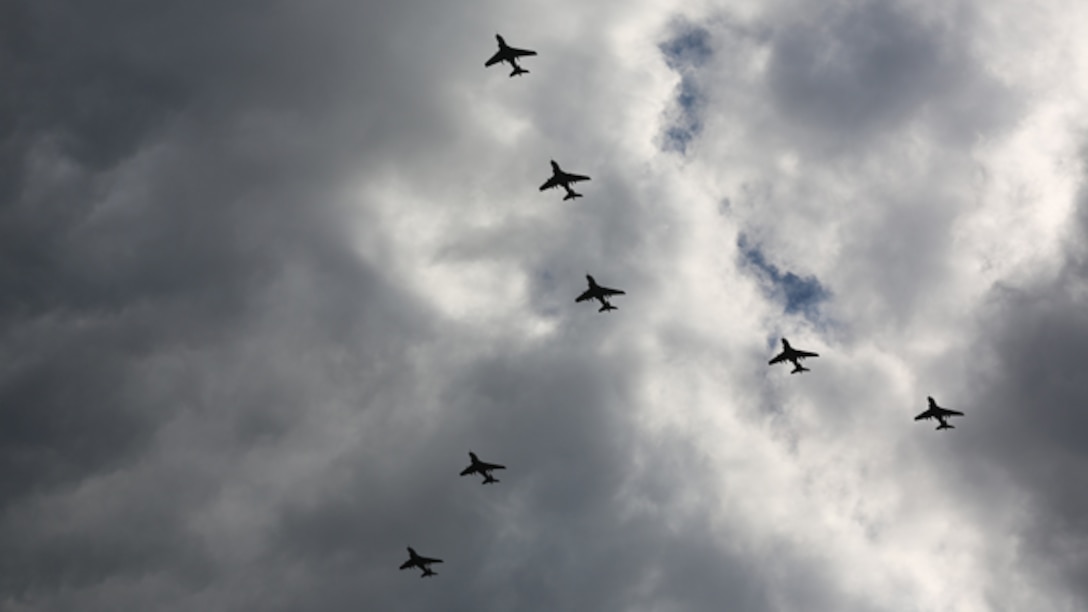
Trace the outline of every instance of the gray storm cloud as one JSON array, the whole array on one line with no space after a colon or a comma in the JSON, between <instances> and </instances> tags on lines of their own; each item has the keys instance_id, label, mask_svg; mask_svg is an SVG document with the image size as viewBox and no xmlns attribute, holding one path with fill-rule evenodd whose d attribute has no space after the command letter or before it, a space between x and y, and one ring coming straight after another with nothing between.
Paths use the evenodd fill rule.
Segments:
<instances>
[{"instance_id":1,"label":"gray storm cloud","mask_svg":"<svg viewBox=\"0 0 1088 612\"><path fill-rule=\"evenodd\" d=\"M0 10L0 326L0 608L7 610L508 610L865 610L1001 608L1001 600L1075 610L1085 607L1083 385L1077 375L1084 334L1084 193L1057 267L1029 283L1003 278L977 295L963 290L963 235L988 204L970 196L978 137L997 147L1032 110L1033 91L995 70L976 42L992 24L968 9L943 26L903 2L707 12L680 2L518 5L331 1L189 4L14 2ZM822 352L805 378L765 369L767 343L781 334ZM538 52L529 74L513 79L483 67L497 33ZM593 177L575 203L537 192L551 159ZM942 436L909 420L927 393L968 415ZM629 293L610 314L574 302L588 273ZM496 486L457 476L470 450L509 467ZM408 547L446 560L432 579L396 570ZM948 295L948 308L930 307L933 293ZM947 343L921 341L957 329ZM989 503L1022 509L985 513Z\"/></svg>"}]
</instances>

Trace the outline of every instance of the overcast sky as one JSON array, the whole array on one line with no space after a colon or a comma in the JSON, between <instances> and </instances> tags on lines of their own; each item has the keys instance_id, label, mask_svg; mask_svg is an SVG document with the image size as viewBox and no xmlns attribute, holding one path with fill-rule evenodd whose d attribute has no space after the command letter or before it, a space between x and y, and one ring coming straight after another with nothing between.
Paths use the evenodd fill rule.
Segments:
<instances>
[{"instance_id":1,"label":"overcast sky","mask_svg":"<svg viewBox=\"0 0 1088 612\"><path fill-rule=\"evenodd\" d=\"M623 0L512 2L508 0L239 0L155 1L7 0L0 9L0 611L446 611L459 612L1082 611L1088 609L1088 8L1082 0ZM590 177L577 201L539 190L552 160ZM484 67L500 35L540 54L521 61L530 74L509 79L509 66ZM610 314L574 301L589 275L625 291ZM767 364L783 338L820 355L801 376ZM507 467L496 486L458 475L471 451ZM965 414L948 432L914 419L930 397ZM433 579L399 568L409 547L445 560Z\"/></svg>"}]
</instances>

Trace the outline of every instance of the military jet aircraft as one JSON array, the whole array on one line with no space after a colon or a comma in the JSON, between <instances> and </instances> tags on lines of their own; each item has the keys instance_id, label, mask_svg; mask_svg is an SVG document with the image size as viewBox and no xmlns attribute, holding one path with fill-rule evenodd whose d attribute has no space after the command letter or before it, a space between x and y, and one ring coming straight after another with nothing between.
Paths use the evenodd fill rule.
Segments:
<instances>
[{"instance_id":1,"label":"military jet aircraft","mask_svg":"<svg viewBox=\"0 0 1088 612\"><path fill-rule=\"evenodd\" d=\"M561 186L566 190L566 194L563 199L564 201L577 198L583 196L571 189L570 184L581 181L590 180L588 176L573 174L564 172L554 160L551 160L553 175L540 187L540 191Z\"/></svg>"},{"instance_id":2,"label":"military jet aircraft","mask_svg":"<svg viewBox=\"0 0 1088 612\"><path fill-rule=\"evenodd\" d=\"M412 547L407 547L410 556L409 560L403 563L400 567L401 570L413 567L417 567L423 570L421 577L424 577L437 575L437 573L430 569L429 565L435 563L442 563L442 559L428 558L417 554Z\"/></svg>"},{"instance_id":3,"label":"military jet aircraft","mask_svg":"<svg viewBox=\"0 0 1088 612\"><path fill-rule=\"evenodd\" d=\"M789 361L794 365L794 369L789 373L794 374L811 370L804 367L799 363L804 359L810 357L819 357L817 353L794 349L784 337L781 341L783 345L783 351L769 361L769 366L784 361Z\"/></svg>"},{"instance_id":4,"label":"military jet aircraft","mask_svg":"<svg viewBox=\"0 0 1088 612\"><path fill-rule=\"evenodd\" d=\"M589 284L589 288L576 298L576 303L588 300L595 299L599 300L602 305L599 312L618 309L607 301L607 297L614 295L625 295L625 291L608 288L598 285L592 276L587 274L586 277Z\"/></svg>"},{"instance_id":5,"label":"military jet aircraft","mask_svg":"<svg viewBox=\"0 0 1088 612\"><path fill-rule=\"evenodd\" d=\"M508 46L505 42L502 36L497 34L496 37L500 49L485 63L485 67L489 67L497 63L505 62L509 62L513 68L513 72L508 76L513 77L522 74L528 73L529 71L519 66L517 62L518 57L538 55L535 51L520 49Z\"/></svg>"},{"instance_id":6,"label":"military jet aircraft","mask_svg":"<svg viewBox=\"0 0 1088 612\"><path fill-rule=\"evenodd\" d=\"M927 410L915 417L915 420L922 420L932 418L938 419L939 424L936 430L950 429L955 428L945 420L952 416L964 416L963 412L956 411L939 407L932 397L927 397L929 405Z\"/></svg>"},{"instance_id":7,"label":"military jet aircraft","mask_svg":"<svg viewBox=\"0 0 1088 612\"><path fill-rule=\"evenodd\" d=\"M471 461L470 465L460 472L460 476L476 473L483 475L484 479L482 484L488 484L501 482L491 475L491 471L501 469L507 469L502 465L494 464L481 461L471 450L469 453Z\"/></svg>"}]
</instances>

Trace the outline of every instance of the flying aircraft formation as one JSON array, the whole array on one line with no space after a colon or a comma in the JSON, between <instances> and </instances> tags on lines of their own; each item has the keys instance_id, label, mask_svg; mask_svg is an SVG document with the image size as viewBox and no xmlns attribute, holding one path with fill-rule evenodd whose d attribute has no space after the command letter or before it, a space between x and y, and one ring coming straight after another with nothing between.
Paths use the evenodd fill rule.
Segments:
<instances>
[{"instance_id":1,"label":"flying aircraft formation","mask_svg":"<svg viewBox=\"0 0 1088 612\"><path fill-rule=\"evenodd\" d=\"M424 557L416 553L412 547L407 547L410 558L399 567L402 570L414 567L420 568L422 571L421 577L425 577L437 575L437 573L430 569L430 565L436 563L443 563L442 559Z\"/></svg>"},{"instance_id":2,"label":"flying aircraft formation","mask_svg":"<svg viewBox=\"0 0 1088 612\"><path fill-rule=\"evenodd\" d=\"M569 173L561 169L556 161L550 160L552 176L539 187L540 191L561 187L566 191L563 201L584 197L571 188L571 184L590 180L590 176ZM619 310L608 299L613 296L626 295L625 291L599 285L592 275L586 274L588 288L575 299L575 303L596 300L600 303L599 313ZM500 49L485 63L485 68L505 61L514 68L509 77L518 76L530 72L518 65L517 58L538 55L535 51L515 48L508 45L501 35L495 35ZM788 361L793 367L789 374L795 374L812 371L800 364L804 359L819 357L818 353L794 348L786 338L781 338L782 350L769 361L768 366ZM474 452L469 451L470 464L460 472L460 476L478 474L483 477L481 484L495 484L501 482L493 476L492 471L506 469L506 466L481 461ZM963 412L943 408L937 405L933 397L928 397L929 408L915 417L915 420L935 419L939 422L937 430L955 429L947 419L953 416L963 416ZM422 570L421 578L438 575L428 567L443 560L421 556L408 546L410 558L401 565L401 570L416 566Z\"/></svg>"},{"instance_id":3,"label":"flying aircraft formation","mask_svg":"<svg viewBox=\"0 0 1088 612\"><path fill-rule=\"evenodd\" d=\"M605 287L598 285L593 277L587 274L586 277L589 285L588 289L576 298L575 303L596 299L602 304L598 312L604 312L618 309L609 302L607 298L616 295L625 295L625 291Z\"/></svg>"},{"instance_id":4,"label":"flying aircraft formation","mask_svg":"<svg viewBox=\"0 0 1088 612\"><path fill-rule=\"evenodd\" d=\"M915 420L924 420L933 418L940 422L936 430L953 429L954 427L947 422L947 419L953 416L964 416L963 412L943 408L937 405L935 401L932 397L928 397L928 409L915 417Z\"/></svg>"},{"instance_id":5,"label":"flying aircraft formation","mask_svg":"<svg viewBox=\"0 0 1088 612\"><path fill-rule=\"evenodd\" d=\"M794 374L811 370L800 365L800 361L806 358L820 356L816 353L799 350L792 348L787 339L783 338L781 340L783 347L783 351L769 361L769 365L773 365L785 361L789 361L794 365L794 369L789 373Z\"/></svg>"},{"instance_id":6,"label":"flying aircraft formation","mask_svg":"<svg viewBox=\"0 0 1088 612\"><path fill-rule=\"evenodd\" d=\"M507 62L512 66L513 70L509 76L512 77L529 73L529 71L521 67L517 62L517 58L537 55L535 51L520 49L508 46L501 35L496 34L496 38L500 49L484 64L486 68L498 63Z\"/></svg>"},{"instance_id":7,"label":"flying aircraft formation","mask_svg":"<svg viewBox=\"0 0 1088 612\"><path fill-rule=\"evenodd\" d=\"M570 186L573 183L590 180L590 177L581 175L564 172L555 161L551 159L552 175L540 188L540 191L558 187L563 187L566 192L563 201L583 197L583 194L574 192Z\"/></svg>"},{"instance_id":8,"label":"flying aircraft formation","mask_svg":"<svg viewBox=\"0 0 1088 612\"><path fill-rule=\"evenodd\" d=\"M475 453L470 451L469 453L471 462L470 465L461 471L459 475L463 476L476 473L482 475L484 479L481 484L491 484L501 482L490 474L494 470L507 469L502 465L489 463L479 460Z\"/></svg>"}]
</instances>

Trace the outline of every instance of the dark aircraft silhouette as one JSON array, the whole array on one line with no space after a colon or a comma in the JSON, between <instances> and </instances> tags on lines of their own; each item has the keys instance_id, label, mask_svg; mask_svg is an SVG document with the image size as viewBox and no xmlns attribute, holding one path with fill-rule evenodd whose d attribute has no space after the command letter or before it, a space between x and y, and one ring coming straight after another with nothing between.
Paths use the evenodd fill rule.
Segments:
<instances>
[{"instance_id":1,"label":"dark aircraft silhouette","mask_svg":"<svg viewBox=\"0 0 1088 612\"><path fill-rule=\"evenodd\" d=\"M794 369L789 373L793 374L811 370L804 367L799 363L804 359L810 357L819 357L817 353L799 350L792 348L786 339L782 337L783 351L769 361L769 366L784 361L789 361L794 365Z\"/></svg>"},{"instance_id":2,"label":"dark aircraft silhouette","mask_svg":"<svg viewBox=\"0 0 1088 612\"><path fill-rule=\"evenodd\" d=\"M956 411L939 407L932 397L927 397L929 405L927 410L915 417L915 420L922 420L932 418L938 419L939 424L936 430L950 429L955 428L945 420L952 416L964 416L963 412Z\"/></svg>"},{"instance_id":3,"label":"dark aircraft silhouette","mask_svg":"<svg viewBox=\"0 0 1088 612\"><path fill-rule=\"evenodd\" d=\"M471 450L469 453L471 461L470 465L460 472L460 476L476 473L483 475L484 479L482 484L488 484L501 482L491 475L491 471L499 469L506 469L504 465L493 464L481 461L477 457Z\"/></svg>"},{"instance_id":4,"label":"dark aircraft silhouette","mask_svg":"<svg viewBox=\"0 0 1088 612\"><path fill-rule=\"evenodd\" d=\"M582 195L571 190L570 184L581 181L590 180L588 176L573 174L562 171L557 163L553 160L551 160L553 175L540 187L540 191L561 186L567 191L563 201L582 197Z\"/></svg>"},{"instance_id":5,"label":"dark aircraft silhouette","mask_svg":"<svg viewBox=\"0 0 1088 612\"><path fill-rule=\"evenodd\" d=\"M625 291L608 288L598 285L592 276L587 274L586 277L589 284L589 288L576 298L576 303L588 300L595 299L599 300L602 305L598 312L603 312L618 309L609 303L606 297L614 295L625 295Z\"/></svg>"},{"instance_id":6,"label":"dark aircraft silhouette","mask_svg":"<svg viewBox=\"0 0 1088 612\"><path fill-rule=\"evenodd\" d=\"M489 67L497 63L505 62L509 62L513 68L513 72L508 76L512 77L530 72L517 64L517 57L538 55L535 51L514 48L507 45L501 35L495 35L500 49L485 63L485 67Z\"/></svg>"},{"instance_id":7,"label":"dark aircraft silhouette","mask_svg":"<svg viewBox=\"0 0 1088 612\"><path fill-rule=\"evenodd\" d=\"M424 577L437 575L437 573L430 569L428 565L435 563L442 563L442 559L429 558L418 555L412 547L407 547L410 557L410 559L402 564L399 569L403 570L412 567L417 567L423 570L421 577Z\"/></svg>"}]
</instances>

